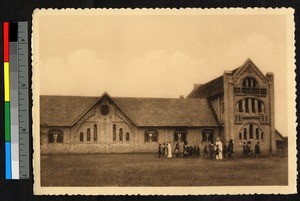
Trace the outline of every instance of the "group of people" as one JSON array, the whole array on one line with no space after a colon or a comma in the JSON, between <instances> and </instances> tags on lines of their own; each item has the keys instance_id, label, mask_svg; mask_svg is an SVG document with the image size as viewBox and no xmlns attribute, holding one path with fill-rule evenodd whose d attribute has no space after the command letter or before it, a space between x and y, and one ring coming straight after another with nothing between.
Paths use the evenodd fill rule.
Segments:
<instances>
[{"instance_id":1,"label":"group of people","mask_svg":"<svg viewBox=\"0 0 300 201\"><path fill-rule=\"evenodd\" d=\"M182 146L182 150L179 142L176 143L174 150L172 149L172 145L171 141L170 141L158 145L158 156L160 157L164 156L165 157L171 158L173 153L177 158L182 157L200 157L200 147L198 146L188 146L187 142L185 141ZM216 138L214 143L210 143L210 144L204 146L203 153L203 158L214 160L221 160L224 158L232 159L233 158L234 150L233 139L229 140L228 144L227 146L222 143L220 139L221 138ZM251 141L246 142L246 140L243 145L243 155L246 156L251 156L253 155L253 151L251 149ZM255 146L255 152L254 152L256 156L260 156L261 153L259 143L258 141Z\"/></svg>"},{"instance_id":2,"label":"group of people","mask_svg":"<svg viewBox=\"0 0 300 201\"><path fill-rule=\"evenodd\" d=\"M200 157L200 147L198 146L188 146L187 142L184 142L182 146L182 150L179 142L177 142L173 151L175 156L178 158L181 157ZM172 157L172 146L171 142L164 142L163 144L159 144L158 149L158 153L159 157L163 157L161 156L168 157Z\"/></svg>"},{"instance_id":3,"label":"group of people","mask_svg":"<svg viewBox=\"0 0 300 201\"><path fill-rule=\"evenodd\" d=\"M209 158L212 160L216 159L217 160L221 160L224 158L233 158L233 140L231 140L228 142L228 146L224 145L224 147L220 139L221 138L217 138L215 141L215 143L210 143L212 144L206 145L204 147L204 158Z\"/></svg>"},{"instance_id":4,"label":"group of people","mask_svg":"<svg viewBox=\"0 0 300 201\"><path fill-rule=\"evenodd\" d=\"M243 156L248 157L253 155L253 152L251 146L251 141L245 142L247 141L244 141L243 146ZM258 140L257 143L256 143L254 152L256 157L259 157L261 153L259 142Z\"/></svg>"}]
</instances>

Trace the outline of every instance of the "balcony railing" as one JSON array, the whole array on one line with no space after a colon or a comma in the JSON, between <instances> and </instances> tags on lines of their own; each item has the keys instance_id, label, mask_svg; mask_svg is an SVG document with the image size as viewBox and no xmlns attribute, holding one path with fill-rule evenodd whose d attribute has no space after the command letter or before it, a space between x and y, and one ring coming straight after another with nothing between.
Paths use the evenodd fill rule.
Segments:
<instances>
[{"instance_id":1,"label":"balcony railing","mask_svg":"<svg viewBox=\"0 0 300 201\"><path fill-rule=\"evenodd\" d=\"M267 92L266 88L248 88L244 87L238 88L240 87L235 87L234 89L234 93L237 94L246 94L261 95L266 95L267 93Z\"/></svg>"}]
</instances>

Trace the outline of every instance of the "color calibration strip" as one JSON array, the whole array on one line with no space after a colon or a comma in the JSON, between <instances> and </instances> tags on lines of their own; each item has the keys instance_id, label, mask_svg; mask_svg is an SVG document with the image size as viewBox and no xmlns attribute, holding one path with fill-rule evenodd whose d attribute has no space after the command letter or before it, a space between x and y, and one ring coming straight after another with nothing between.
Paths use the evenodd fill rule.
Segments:
<instances>
[{"instance_id":1,"label":"color calibration strip","mask_svg":"<svg viewBox=\"0 0 300 201\"><path fill-rule=\"evenodd\" d=\"M5 22L3 23L4 65L4 95L5 102L4 106L5 108L4 113L5 121L5 151L6 173L6 179L29 179L29 123L28 90L28 35L27 22L11 23Z\"/></svg>"}]
</instances>

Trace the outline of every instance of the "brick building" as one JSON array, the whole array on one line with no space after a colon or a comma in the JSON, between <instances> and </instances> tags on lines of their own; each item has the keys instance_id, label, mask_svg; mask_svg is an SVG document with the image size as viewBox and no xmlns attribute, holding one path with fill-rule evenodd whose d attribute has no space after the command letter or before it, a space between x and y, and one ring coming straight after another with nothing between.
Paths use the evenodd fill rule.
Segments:
<instances>
[{"instance_id":1,"label":"brick building","mask_svg":"<svg viewBox=\"0 0 300 201\"><path fill-rule=\"evenodd\" d=\"M40 96L40 117L41 149L42 153L97 153L130 152L156 152L158 143L169 141L173 143L187 141L190 146L198 145L202 150L204 145L212 142L219 136L225 145L232 138L237 152L242 152L242 145L245 140L254 142L259 141L263 152L268 153L275 150L274 81L273 73L263 74L249 58L243 65L232 71L225 71L223 75L205 84L195 84L194 88L186 98L136 98L112 97L106 93L99 97L61 96Z\"/></svg>"}]
</instances>

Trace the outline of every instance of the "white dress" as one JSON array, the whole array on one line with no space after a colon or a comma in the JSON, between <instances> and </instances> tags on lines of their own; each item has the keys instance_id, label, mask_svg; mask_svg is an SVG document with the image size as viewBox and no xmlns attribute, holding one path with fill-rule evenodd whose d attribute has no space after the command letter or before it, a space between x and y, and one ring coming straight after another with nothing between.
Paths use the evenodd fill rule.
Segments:
<instances>
[{"instance_id":1,"label":"white dress","mask_svg":"<svg viewBox=\"0 0 300 201\"><path fill-rule=\"evenodd\" d=\"M216 148L218 145L219 151L219 153L216 157L216 159L218 159L222 160L223 153L221 152L223 152L223 148L222 143L221 141L217 141L216 144Z\"/></svg>"},{"instance_id":2,"label":"white dress","mask_svg":"<svg viewBox=\"0 0 300 201\"><path fill-rule=\"evenodd\" d=\"M168 153L167 157L171 158L172 156L172 152L171 145L172 144L168 143Z\"/></svg>"}]
</instances>

